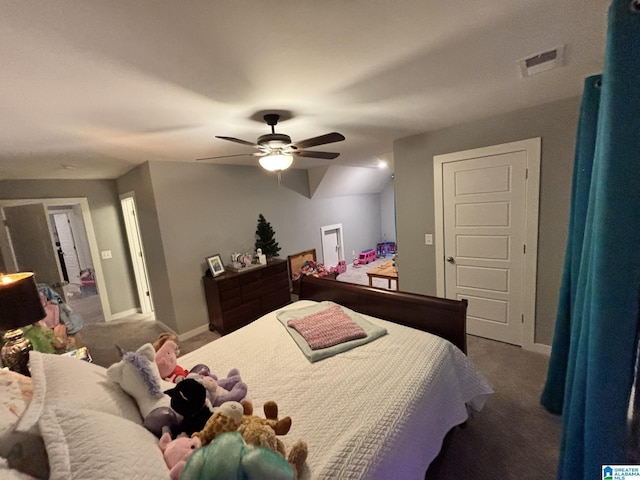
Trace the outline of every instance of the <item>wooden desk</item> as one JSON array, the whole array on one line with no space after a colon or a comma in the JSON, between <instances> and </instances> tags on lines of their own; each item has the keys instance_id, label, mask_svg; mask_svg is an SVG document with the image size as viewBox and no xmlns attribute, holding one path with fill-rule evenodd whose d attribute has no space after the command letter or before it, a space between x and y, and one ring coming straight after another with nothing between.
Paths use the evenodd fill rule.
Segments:
<instances>
[{"instance_id":1,"label":"wooden desk","mask_svg":"<svg viewBox=\"0 0 640 480\"><path fill-rule=\"evenodd\" d=\"M373 278L377 278L388 279L388 284L390 290L391 288L391 281L395 279L396 285L396 290L399 290L399 283L398 279L397 268L393 265L393 261L388 261L377 267L372 269L366 272L368 276L369 282L369 286L372 286Z\"/></svg>"}]
</instances>

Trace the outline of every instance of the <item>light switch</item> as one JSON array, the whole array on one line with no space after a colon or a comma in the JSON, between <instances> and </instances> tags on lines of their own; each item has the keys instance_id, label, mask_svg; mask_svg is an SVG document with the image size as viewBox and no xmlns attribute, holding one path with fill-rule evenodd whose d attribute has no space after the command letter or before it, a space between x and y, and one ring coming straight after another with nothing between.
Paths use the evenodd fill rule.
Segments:
<instances>
[{"instance_id":1,"label":"light switch","mask_svg":"<svg viewBox=\"0 0 640 480\"><path fill-rule=\"evenodd\" d=\"M104 259L110 259L112 258L112 254L111 250L104 250L106 251L101 251L101 258Z\"/></svg>"},{"instance_id":2,"label":"light switch","mask_svg":"<svg viewBox=\"0 0 640 480\"><path fill-rule=\"evenodd\" d=\"M433 245L433 235L431 234L425 234L425 245Z\"/></svg>"}]
</instances>

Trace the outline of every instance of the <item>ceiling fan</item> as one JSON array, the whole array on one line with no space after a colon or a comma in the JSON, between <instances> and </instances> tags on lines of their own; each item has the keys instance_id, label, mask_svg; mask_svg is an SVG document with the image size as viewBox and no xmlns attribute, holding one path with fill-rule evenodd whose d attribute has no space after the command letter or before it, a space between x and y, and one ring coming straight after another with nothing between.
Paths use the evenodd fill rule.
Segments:
<instances>
[{"instance_id":1,"label":"ceiling fan","mask_svg":"<svg viewBox=\"0 0 640 480\"><path fill-rule=\"evenodd\" d=\"M267 170L279 172L288 168L292 165L294 157L317 158L331 160L338 157L340 153L332 152L304 150L308 148L346 140L342 134L334 132L293 143L288 135L275 132L275 127L280 119L280 115L272 113L263 116L264 120L271 128L271 133L259 136L255 143L232 137L216 136L216 138L233 142L252 147L258 150L257 152L240 154L209 157L195 159L199 161L250 155L259 157L259 164Z\"/></svg>"}]
</instances>

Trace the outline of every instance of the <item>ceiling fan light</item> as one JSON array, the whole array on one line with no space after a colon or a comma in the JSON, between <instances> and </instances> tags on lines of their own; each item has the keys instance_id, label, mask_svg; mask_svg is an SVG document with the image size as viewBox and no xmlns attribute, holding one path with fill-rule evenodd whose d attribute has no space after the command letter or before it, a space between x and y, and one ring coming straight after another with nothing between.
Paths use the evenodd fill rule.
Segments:
<instances>
[{"instance_id":1,"label":"ceiling fan light","mask_svg":"<svg viewBox=\"0 0 640 480\"><path fill-rule=\"evenodd\" d=\"M261 167L269 171L280 171L288 169L292 165L293 161L293 156L288 154L274 154L270 155L264 156L259 159L259 163Z\"/></svg>"}]
</instances>

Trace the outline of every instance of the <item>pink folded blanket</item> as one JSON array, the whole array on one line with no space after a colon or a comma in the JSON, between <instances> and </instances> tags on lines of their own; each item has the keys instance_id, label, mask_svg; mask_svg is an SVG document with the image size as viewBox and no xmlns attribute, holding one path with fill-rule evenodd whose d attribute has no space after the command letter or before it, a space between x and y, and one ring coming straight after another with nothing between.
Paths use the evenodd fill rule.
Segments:
<instances>
[{"instance_id":1,"label":"pink folded blanket","mask_svg":"<svg viewBox=\"0 0 640 480\"><path fill-rule=\"evenodd\" d=\"M327 348L345 342L352 340L366 337L366 332L344 312L340 306L337 305L301 318L287 321L287 325L295 329L305 340L309 345L312 350Z\"/></svg>"}]
</instances>

